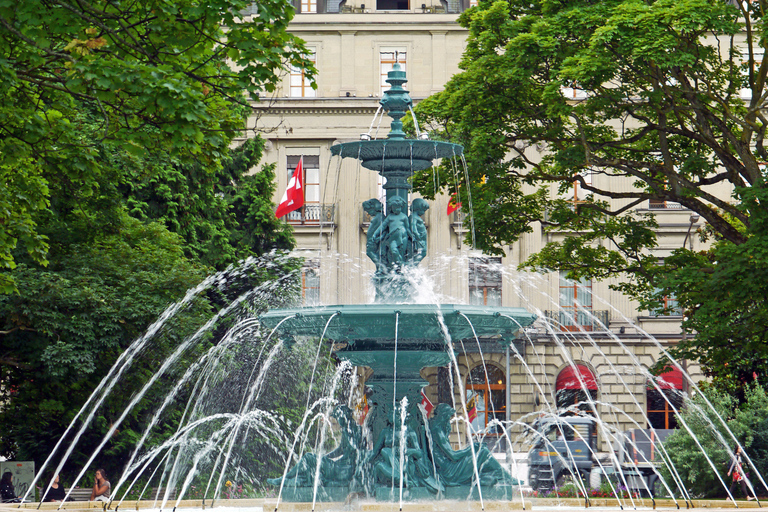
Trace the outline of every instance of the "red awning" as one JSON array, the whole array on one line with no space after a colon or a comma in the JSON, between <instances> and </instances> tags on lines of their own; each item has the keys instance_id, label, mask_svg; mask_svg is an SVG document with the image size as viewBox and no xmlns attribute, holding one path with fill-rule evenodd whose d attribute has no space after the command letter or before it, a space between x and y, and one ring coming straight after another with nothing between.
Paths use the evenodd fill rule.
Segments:
<instances>
[{"instance_id":1,"label":"red awning","mask_svg":"<svg viewBox=\"0 0 768 512\"><path fill-rule=\"evenodd\" d=\"M567 367L561 371L556 380L556 390L567 389L575 389L580 390L585 389L579 379L578 374L580 374L584 385L589 390L596 390L598 389L595 377L591 371L585 366L577 363L576 365Z\"/></svg>"},{"instance_id":2,"label":"red awning","mask_svg":"<svg viewBox=\"0 0 768 512\"><path fill-rule=\"evenodd\" d=\"M656 377L656 384L662 389L672 389L683 390L683 376L681 371L676 368L672 368L672 369ZM648 387L653 387L652 385Z\"/></svg>"}]
</instances>

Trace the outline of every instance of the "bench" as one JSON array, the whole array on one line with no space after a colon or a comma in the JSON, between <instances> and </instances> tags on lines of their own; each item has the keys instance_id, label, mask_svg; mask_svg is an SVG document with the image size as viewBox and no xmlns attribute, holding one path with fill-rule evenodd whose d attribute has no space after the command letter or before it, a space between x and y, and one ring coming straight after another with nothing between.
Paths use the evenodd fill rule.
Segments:
<instances>
[{"instance_id":1,"label":"bench","mask_svg":"<svg viewBox=\"0 0 768 512\"><path fill-rule=\"evenodd\" d=\"M69 494L68 501L89 501L91 494L92 488L78 488L73 489L69 488L65 488L65 494ZM162 487L160 488L154 487L148 489L141 498L143 500L156 500L154 499L162 500L165 496L166 488ZM169 500L175 500L177 495L176 488L172 488L169 494Z\"/></svg>"},{"instance_id":2,"label":"bench","mask_svg":"<svg viewBox=\"0 0 768 512\"><path fill-rule=\"evenodd\" d=\"M73 489L71 488L65 488L65 496L68 496L67 500L72 501L89 501L90 496L93 489L89 487L83 488L78 487Z\"/></svg>"}]
</instances>

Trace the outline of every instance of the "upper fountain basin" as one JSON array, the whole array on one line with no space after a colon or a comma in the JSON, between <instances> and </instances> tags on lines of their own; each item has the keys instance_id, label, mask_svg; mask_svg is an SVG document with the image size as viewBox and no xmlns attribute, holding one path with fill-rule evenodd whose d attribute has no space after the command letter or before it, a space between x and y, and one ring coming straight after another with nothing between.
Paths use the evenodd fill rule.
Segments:
<instances>
[{"instance_id":1,"label":"upper fountain basin","mask_svg":"<svg viewBox=\"0 0 768 512\"><path fill-rule=\"evenodd\" d=\"M353 343L366 340L381 342L397 339L401 344L443 344L447 342L446 332L453 341L469 339L495 337L505 346L514 340L518 330L531 324L536 320L536 316L521 308L513 308L444 304L369 304L365 305L345 305L271 310L260 316L262 324L272 329L279 325L278 332L285 335L300 336L320 336L325 328L325 338L338 343Z\"/></svg>"},{"instance_id":2,"label":"upper fountain basin","mask_svg":"<svg viewBox=\"0 0 768 512\"><path fill-rule=\"evenodd\" d=\"M338 144L331 147L331 152L334 156L339 155L343 158L355 158L362 161L362 166L368 169L380 172L406 170L415 171L427 169L432 166L432 161L441 158L461 156L463 152L463 146L445 142L426 140L398 139L385 139L383 140L362 140Z\"/></svg>"}]
</instances>

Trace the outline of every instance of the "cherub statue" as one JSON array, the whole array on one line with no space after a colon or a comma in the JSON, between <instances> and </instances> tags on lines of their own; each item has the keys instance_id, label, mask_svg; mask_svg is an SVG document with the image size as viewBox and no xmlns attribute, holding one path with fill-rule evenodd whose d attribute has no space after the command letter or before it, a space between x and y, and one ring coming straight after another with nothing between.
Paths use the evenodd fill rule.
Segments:
<instances>
[{"instance_id":1,"label":"cherub statue","mask_svg":"<svg viewBox=\"0 0 768 512\"><path fill-rule=\"evenodd\" d=\"M411 265L416 266L426 257L427 249L427 231L425 223L421 217L426 213L430 206L424 199L417 198L412 201L411 208L410 225L412 236L411 250L408 258Z\"/></svg>"},{"instance_id":2,"label":"cherub statue","mask_svg":"<svg viewBox=\"0 0 768 512\"><path fill-rule=\"evenodd\" d=\"M409 241L412 237L409 220L407 214L407 201L398 195L388 200L388 205L389 211L383 221L374 234L373 238L381 241L381 254L384 264L389 268L401 265L405 262L406 253Z\"/></svg>"},{"instance_id":3,"label":"cherub statue","mask_svg":"<svg viewBox=\"0 0 768 512\"><path fill-rule=\"evenodd\" d=\"M376 266L377 272L382 273L386 270L381 262L380 247L380 239L376 237L377 230L381 225L384 218L383 211L383 207L381 203L378 199L373 198L363 202L363 209L372 218L367 232L366 253Z\"/></svg>"}]
</instances>

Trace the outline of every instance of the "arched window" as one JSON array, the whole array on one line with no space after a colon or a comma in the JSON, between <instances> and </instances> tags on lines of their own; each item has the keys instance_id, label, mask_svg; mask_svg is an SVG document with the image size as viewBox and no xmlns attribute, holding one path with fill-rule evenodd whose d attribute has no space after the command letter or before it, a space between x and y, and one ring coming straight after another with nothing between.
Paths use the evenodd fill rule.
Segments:
<instances>
[{"instance_id":1,"label":"arched window","mask_svg":"<svg viewBox=\"0 0 768 512\"><path fill-rule=\"evenodd\" d=\"M673 368L655 378L660 391L649 382L647 388L647 413L649 426L655 429L672 429L677 428L677 418L674 410L679 410L683 404L683 376L680 370Z\"/></svg>"},{"instance_id":2,"label":"arched window","mask_svg":"<svg viewBox=\"0 0 768 512\"><path fill-rule=\"evenodd\" d=\"M577 404L579 410L594 412L591 403L597 399L598 386L594 375L589 368L581 364L576 364L564 368L559 374L556 380L556 401L558 409L567 408Z\"/></svg>"},{"instance_id":3,"label":"arched window","mask_svg":"<svg viewBox=\"0 0 768 512\"><path fill-rule=\"evenodd\" d=\"M495 419L503 422L506 418L506 379L503 371L495 366L488 364L480 364L472 369L467 377L466 388L466 398L473 432L483 432L493 435L500 435L503 431L503 427L498 424L485 431L489 424Z\"/></svg>"}]
</instances>

